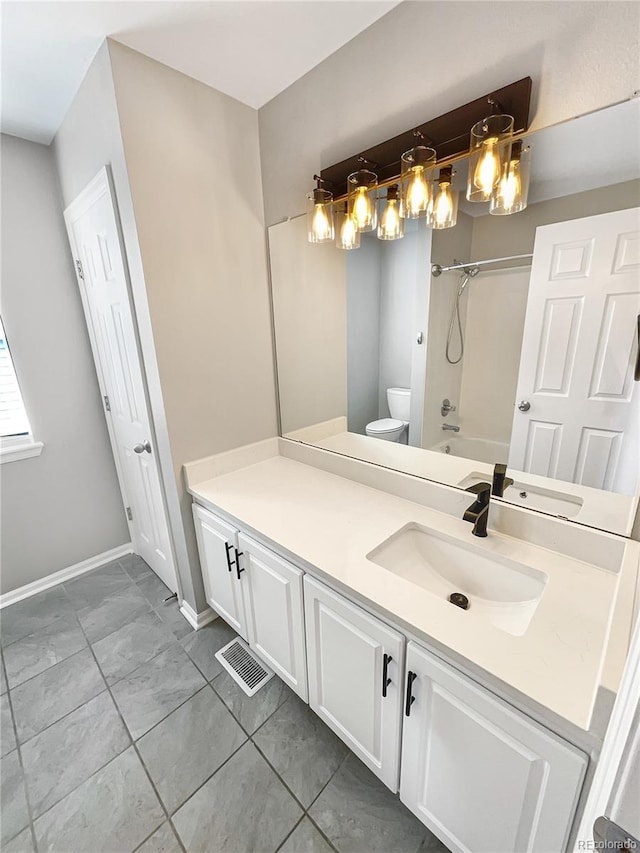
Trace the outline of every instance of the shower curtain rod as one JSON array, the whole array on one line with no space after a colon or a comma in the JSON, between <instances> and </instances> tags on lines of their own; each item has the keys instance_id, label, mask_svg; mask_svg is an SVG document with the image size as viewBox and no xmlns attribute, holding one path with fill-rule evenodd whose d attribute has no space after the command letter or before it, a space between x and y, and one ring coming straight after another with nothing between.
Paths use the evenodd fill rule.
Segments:
<instances>
[{"instance_id":1,"label":"shower curtain rod","mask_svg":"<svg viewBox=\"0 0 640 853\"><path fill-rule=\"evenodd\" d=\"M447 266L442 266L438 264L433 264L431 268L431 272L434 277L438 276L442 273L448 271L460 269L466 270L472 268L479 267L485 265L515 260L531 259L534 256L531 254L523 254L480 261L476 262L458 263Z\"/></svg>"}]
</instances>

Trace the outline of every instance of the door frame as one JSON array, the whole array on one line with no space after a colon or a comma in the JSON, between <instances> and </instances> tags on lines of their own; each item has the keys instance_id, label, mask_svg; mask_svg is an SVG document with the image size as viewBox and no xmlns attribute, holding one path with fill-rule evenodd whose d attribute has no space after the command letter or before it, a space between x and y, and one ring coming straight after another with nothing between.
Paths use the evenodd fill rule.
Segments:
<instances>
[{"instance_id":1,"label":"door frame","mask_svg":"<svg viewBox=\"0 0 640 853\"><path fill-rule=\"evenodd\" d=\"M107 163L64 210L64 218L86 325L100 392L102 409L109 437L111 453L114 462L131 542L136 545L133 525L126 512L126 507L130 506L121 464L116 448L116 441L111 418L107 417L105 406L106 388L96 335L86 291L86 283L75 263L79 253L72 226L103 195L107 196L114 215L119 246L122 259L129 306L132 316L137 355L144 391L145 407L153 444L157 448L156 430L149 399L149 389L142 356L140 340L127 260L110 166ZM165 487L158 456L154 454L153 463L156 467L161 492L164 520L167 530L171 553L175 584L179 602L182 602L182 591L177 565L175 544L169 517Z\"/></svg>"},{"instance_id":2,"label":"door frame","mask_svg":"<svg viewBox=\"0 0 640 853\"><path fill-rule=\"evenodd\" d=\"M634 719L640 702L640 614L636 611L634 627L621 681L606 731L601 751L583 813L580 820L574 844L574 853L586 850L578 844L593 840L593 824L598 817L607 814L612 799L617 793L617 776L623 759L625 748L630 739L637 731L637 725Z\"/></svg>"}]
</instances>

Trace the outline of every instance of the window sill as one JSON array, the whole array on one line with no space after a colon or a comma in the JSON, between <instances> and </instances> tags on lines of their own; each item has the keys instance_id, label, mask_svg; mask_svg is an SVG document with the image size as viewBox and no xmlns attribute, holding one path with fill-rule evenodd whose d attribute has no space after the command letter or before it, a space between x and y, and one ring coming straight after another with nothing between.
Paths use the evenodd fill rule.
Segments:
<instances>
[{"instance_id":1,"label":"window sill","mask_svg":"<svg viewBox=\"0 0 640 853\"><path fill-rule=\"evenodd\" d=\"M0 464L32 458L40 455L44 446L42 442L37 442L30 439L23 442L18 442L4 445L0 445Z\"/></svg>"}]
</instances>

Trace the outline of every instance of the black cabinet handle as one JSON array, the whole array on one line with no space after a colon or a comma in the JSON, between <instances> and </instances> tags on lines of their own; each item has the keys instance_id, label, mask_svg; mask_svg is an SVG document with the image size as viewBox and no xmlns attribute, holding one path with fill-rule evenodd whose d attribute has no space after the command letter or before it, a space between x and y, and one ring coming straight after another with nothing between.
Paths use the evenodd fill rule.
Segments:
<instances>
[{"instance_id":1,"label":"black cabinet handle","mask_svg":"<svg viewBox=\"0 0 640 853\"><path fill-rule=\"evenodd\" d=\"M230 552L234 546L227 542L225 542L226 557L228 569L230 573L232 570L233 562L230 557Z\"/></svg>"},{"instance_id":2,"label":"black cabinet handle","mask_svg":"<svg viewBox=\"0 0 640 853\"><path fill-rule=\"evenodd\" d=\"M386 698L388 685L391 683L391 679L388 675L388 664L393 660L392 656L385 653L383 656L382 686L382 694L383 698Z\"/></svg>"},{"instance_id":3,"label":"black cabinet handle","mask_svg":"<svg viewBox=\"0 0 640 853\"><path fill-rule=\"evenodd\" d=\"M405 712L406 716L409 717L410 713L411 706L415 700L415 697L412 696L412 686L414 681L417 677L417 674L409 670L407 677L406 699Z\"/></svg>"},{"instance_id":4,"label":"black cabinet handle","mask_svg":"<svg viewBox=\"0 0 640 853\"><path fill-rule=\"evenodd\" d=\"M237 577L239 581L241 573L245 571L245 569L240 567L239 558L243 556L243 552L239 552L237 548L235 550L235 555L236 557L235 562Z\"/></svg>"},{"instance_id":5,"label":"black cabinet handle","mask_svg":"<svg viewBox=\"0 0 640 853\"><path fill-rule=\"evenodd\" d=\"M637 351L634 378L635 381L640 381L640 313L637 318Z\"/></svg>"}]
</instances>

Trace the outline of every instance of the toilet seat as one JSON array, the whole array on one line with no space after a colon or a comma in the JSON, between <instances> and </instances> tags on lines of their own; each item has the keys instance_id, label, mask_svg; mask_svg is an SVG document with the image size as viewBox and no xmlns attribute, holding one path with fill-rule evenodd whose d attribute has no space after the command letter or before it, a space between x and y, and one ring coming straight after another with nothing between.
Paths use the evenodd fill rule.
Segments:
<instances>
[{"instance_id":1,"label":"toilet seat","mask_svg":"<svg viewBox=\"0 0 640 853\"><path fill-rule=\"evenodd\" d=\"M403 429L407 424L403 421L392 418L384 418L369 423L366 427L366 433L371 434L382 435L396 432Z\"/></svg>"}]
</instances>

